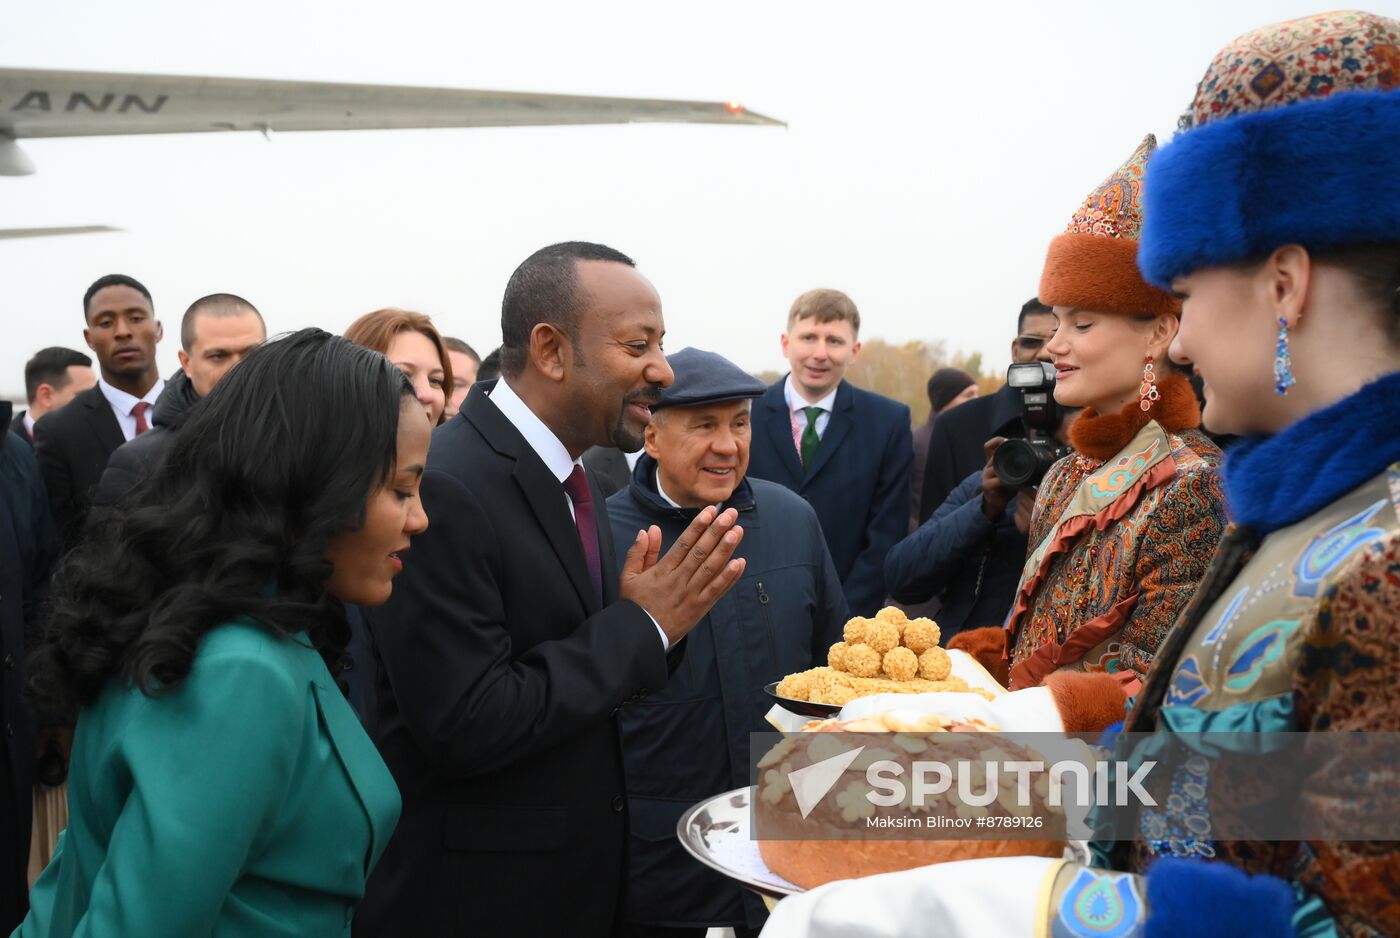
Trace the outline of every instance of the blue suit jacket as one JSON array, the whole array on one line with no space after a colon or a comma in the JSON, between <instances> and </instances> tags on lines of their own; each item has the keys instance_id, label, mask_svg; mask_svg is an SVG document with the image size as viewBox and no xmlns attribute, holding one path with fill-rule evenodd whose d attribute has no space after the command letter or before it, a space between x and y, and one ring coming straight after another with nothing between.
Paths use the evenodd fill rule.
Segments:
<instances>
[{"instance_id":1,"label":"blue suit jacket","mask_svg":"<svg viewBox=\"0 0 1400 938\"><path fill-rule=\"evenodd\" d=\"M841 381L832 414L812 464L804 470L794 443L784 389L786 377L771 385L754 407L749 476L779 483L799 494L815 509L852 615L874 615L886 597L883 569L886 552L907 533L909 476L913 459L910 409L906 405Z\"/></svg>"}]
</instances>

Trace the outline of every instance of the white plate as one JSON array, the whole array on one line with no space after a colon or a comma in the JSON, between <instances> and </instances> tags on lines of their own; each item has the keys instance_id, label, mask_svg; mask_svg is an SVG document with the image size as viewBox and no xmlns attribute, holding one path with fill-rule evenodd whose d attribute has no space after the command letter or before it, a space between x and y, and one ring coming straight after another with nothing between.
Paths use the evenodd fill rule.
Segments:
<instances>
[{"instance_id":1,"label":"white plate","mask_svg":"<svg viewBox=\"0 0 1400 938\"><path fill-rule=\"evenodd\" d=\"M751 836L750 788L740 788L698 803L683 814L677 826L677 835L683 846L699 861L760 895L778 899L806 891L769 870L763 860L756 841ZM1089 852L1084 842L1073 841L1066 845L1065 859L1088 865Z\"/></svg>"}]
</instances>

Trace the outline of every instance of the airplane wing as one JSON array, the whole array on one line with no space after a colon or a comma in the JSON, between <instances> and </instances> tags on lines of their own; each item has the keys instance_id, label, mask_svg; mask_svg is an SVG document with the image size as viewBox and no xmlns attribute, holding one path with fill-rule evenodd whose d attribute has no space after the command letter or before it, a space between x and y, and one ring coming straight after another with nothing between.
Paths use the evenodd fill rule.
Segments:
<instances>
[{"instance_id":1,"label":"airplane wing","mask_svg":"<svg viewBox=\"0 0 1400 938\"><path fill-rule=\"evenodd\" d=\"M780 121L749 111L736 102L706 102L373 85L0 68L0 135L10 139L249 130L262 132L668 122L783 125Z\"/></svg>"},{"instance_id":2,"label":"airplane wing","mask_svg":"<svg viewBox=\"0 0 1400 938\"><path fill-rule=\"evenodd\" d=\"M92 233L117 232L123 229L102 225L51 227L21 228L0 228L0 239L14 239Z\"/></svg>"}]
</instances>

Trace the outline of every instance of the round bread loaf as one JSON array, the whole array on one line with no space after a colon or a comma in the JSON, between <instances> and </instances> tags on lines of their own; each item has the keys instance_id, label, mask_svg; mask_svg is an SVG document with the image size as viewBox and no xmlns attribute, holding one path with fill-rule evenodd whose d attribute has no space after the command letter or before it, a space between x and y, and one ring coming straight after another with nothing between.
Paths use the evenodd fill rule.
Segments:
<instances>
[{"instance_id":1,"label":"round bread loaf","mask_svg":"<svg viewBox=\"0 0 1400 938\"><path fill-rule=\"evenodd\" d=\"M979 858L1029 855L1059 857L1065 846L1063 816L1046 802L1047 784L1043 780L1032 787L1030 807L1017 807L1012 798L1002 798L984 807L963 806L946 796L931 797L922 808L911 805L910 787L903 803L883 808L867 800L866 770L877 761L890 760L906 767L901 779L907 783L914 760L934 760L951 764L964 760L979 764L987 760L1038 759L1038 755L1001 737L978 737L976 732L994 729L976 721L959 723L932 715L910 723L885 715L848 721L828 720L808 724L803 733L782 739L759 763L760 775L754 803L754 822L761 855L770 870L806 890L832 881L898 871L936 863ZM859 745L865 747L804 819L789 782L790 772L831 758ZM1014 815L1039 818L1040 827L1019 827L1025 838L955 839L957 829L973 830L979 815L1002 820ZM899 840L897 830L915 825L922 837ZM863 735L844 744L839 733L886 734L885 736ZM1002 780L999 791L1015 790L1014 781ZM1004 828L994 819L986 832ZM972 790L983 791L981 782Z\"/></svg>"}]
</instances>

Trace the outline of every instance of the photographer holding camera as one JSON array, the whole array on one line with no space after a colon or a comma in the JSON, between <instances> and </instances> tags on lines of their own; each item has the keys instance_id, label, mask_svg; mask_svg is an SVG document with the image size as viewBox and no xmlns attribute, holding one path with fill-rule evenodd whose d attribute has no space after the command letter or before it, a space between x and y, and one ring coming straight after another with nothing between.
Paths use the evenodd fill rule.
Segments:
<instances>
[{"instance_id":1,"label":"photographer holding camera","mask_svg":"<svg viewBox=\"0 0 1400 938\"><path fill-rule=\"evenodd\" d=\"M1010 608L1026 555L1027 535L1038 483L1052 464L1065 455L1068 426L1076 411L1066 411L1053 398L1055 371L1050 362L1028 361L1011 365L1003 393L1017 399L1026 439L993 436L982 445L986 465L967 475L916 531L892 548L885 561L885 579L894 599L902 603L921 603L936 597L942 602L937 620L945 640L967 629L1003 623Z\"/></svg>"},{"instance_id":2,"label":"photographer holding camera","mask_svg":"<svg viewBox=\"0 0 1400 938\"><path fill-rule=\"evenodd\" d=\"M1013 365L1007 384L1021 388L1028 423L1044 419L1052 398L1064 407L1084 407L1068 429L1073 452L1062 456L1040 436L1000 446L992 458L999 484L1024 483L1042 475L1029 525L1028 552L1004 627L966 630L947 645L973 654L1011 689L1039 686L1058 671L1112 673L1118 681L1078 676L1096 685L1092 695L1107 711L1119 706L1147 671L1163 638L1198 585L1224 528L1225 516L1219 474L1221 451L1200 432L1200 407L1188 381L1167 362L1167 351L1180 326L1180 300L1144 281L1136 266L1142 173L1156 140L1150 137L1078 209L1065 233L1051 241L1039 294L1053 309L1058 328L1046 347L1054 367Z\"/></svg>"}]
</instances>

